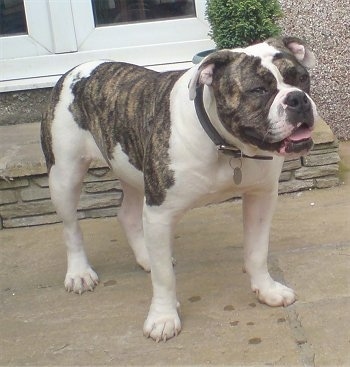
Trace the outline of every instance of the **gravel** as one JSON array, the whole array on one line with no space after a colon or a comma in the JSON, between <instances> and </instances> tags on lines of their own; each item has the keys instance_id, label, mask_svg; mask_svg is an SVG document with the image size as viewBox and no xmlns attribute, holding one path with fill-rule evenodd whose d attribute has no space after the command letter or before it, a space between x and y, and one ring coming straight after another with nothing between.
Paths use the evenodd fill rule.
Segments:
<instances>
[{"instance_id":1,"label":"gravel","mask_svg":"<svg viewBox=\"0 0 350 367\"><path fill-rule=\"evenodd\" d=\"M316 103L320 114L332 129L336 136L341 140L350 140L350 75L349 71L350 65L350 0L280 0L284 14L281 24L285 35L292 35L304 39L315 53L317 60L317 66L311 70L312 82L312 96Z\"/></svg>"}]
</instances>

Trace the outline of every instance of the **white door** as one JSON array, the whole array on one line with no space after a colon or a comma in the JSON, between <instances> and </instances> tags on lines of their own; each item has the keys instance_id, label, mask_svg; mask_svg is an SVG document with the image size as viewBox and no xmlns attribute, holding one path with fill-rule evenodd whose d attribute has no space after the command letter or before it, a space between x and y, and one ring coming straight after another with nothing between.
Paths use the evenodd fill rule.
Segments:
<instances>
[{"instance_id":1,"label":"white door","mask_svg":"<svg viewBox=\"0 0 350 367\"><path fill-rule=\"evenodd\" d=\"M208 25L205 19L205 0L0 0L0 4L23 3L27 28L20 34L7 33L0 28L0 91L52 86L62 74L79 63L100 58L129 62L160 69L175 67L176 62L182 67L191 60L193 55L201 50L213 47L213 43L208 36Z\"/></svg>"}]
</instances>

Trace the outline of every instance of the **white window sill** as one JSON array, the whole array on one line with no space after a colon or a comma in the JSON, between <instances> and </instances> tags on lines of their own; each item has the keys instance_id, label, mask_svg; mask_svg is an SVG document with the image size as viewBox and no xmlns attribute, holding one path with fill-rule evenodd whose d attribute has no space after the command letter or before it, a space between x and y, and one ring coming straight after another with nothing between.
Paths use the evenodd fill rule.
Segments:
<instances>
[{"instance_id":1,"label":"white window sill","mask_svg":"<svg viewBox=\"0 0 350 367\"><path fill-rule=\"evenodd\" d=\"M22 90L27 90L53 87L59 79L61 75L55 75L57 76L52 76L31 78L15 80L4 81L0 81L0 93L5 92L17 91ZM165 64L159 65L155 65L147 66L148 68L159 72L173 70L180 70L187 69L193 66L192 62L180 62L182 63Z\"/></svg>"}]
</instances>

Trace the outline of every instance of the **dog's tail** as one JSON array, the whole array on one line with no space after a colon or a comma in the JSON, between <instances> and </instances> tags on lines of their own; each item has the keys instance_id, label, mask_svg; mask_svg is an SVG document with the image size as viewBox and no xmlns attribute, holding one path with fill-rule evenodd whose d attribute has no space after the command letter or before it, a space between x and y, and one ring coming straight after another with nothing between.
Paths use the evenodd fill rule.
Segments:
<instances>
[{"instance_id":1,"label":"dog's tail","mask_svg":"<svg viewBox=\"0 0 350 367\"><path fill-rule=\"evenodd\" d=\"M55 163L55 159L52 147L52 123L54 119L55 107L59 100L63 85L64 80L68 72L60 78L52 90L48 104L46 112L42 114L41 127L41 145L45 158L47 169L49 175L51 168Z\"/></svg>"},{"instance_id":2,"label":"dog's tail","mask_svg":"<svg viewBox=\"0 0 350 367\"><path fill-rule=\"evenodd\" d=\"M51 119L49 117L49 111L42 113L41 128L41 147L45 158L47 169L48 175L50 172L51 168L55 163L55 159L52 148L52 146Z\"/></svg>"}]
</instances>

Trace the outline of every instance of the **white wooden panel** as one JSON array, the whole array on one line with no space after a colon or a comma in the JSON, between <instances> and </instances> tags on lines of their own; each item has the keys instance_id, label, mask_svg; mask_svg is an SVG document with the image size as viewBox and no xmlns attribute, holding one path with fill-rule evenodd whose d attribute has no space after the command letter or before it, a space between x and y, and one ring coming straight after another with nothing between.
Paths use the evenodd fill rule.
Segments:
<instances>
[{"instance_id":1,"label":"white wooden panel","mask_svg":"<svg viewBox=\"0 0 350 367\"><path fill-rule=\"evenodd\" d=\"M38 43L42 47L46 49L47 51L52 52L54 51L53 44L53 40L52 31L50 23L50 17L48 5L48 0L24 0L25 11L27 22L28 34L34 42ZM26 56L32 56L31 54L23 55Z\"/></svg>"},{"instance_id":2,"label":"white wooden panel","mask_svg":"<svg viewBox=\"0 0 350 367\"><path fill-rule=\"evenodd\" d=\"M52 31L54 47L54 53L74 52L77 51L77 45L74 26L72 13L71 4L70 0L48 0L48 4L50 13L50 20Z\"/></svg>"},{"instance_id":3,"label":"white wooden panel","mask_svg":"<svg viewBox=\"0 0 350 367\"><path fill-rule=\"evenodd\" d=\"M91 1L83 0L71 0L71 6L74 25L78 47L86 40L95 29L93 14L91 3Z\"/></svg>"},{"instance_id":4,"label":"white wooden panel","mask_svg":"<svg viewBox=\"0 0 350 367\"><path fill-rule=\"evenodd\" d=\"M205 14L206 10L206 6L207 0L197 0L195 1L196 15L197 19L199 19L202 23L203 21L206 25L208 24L206 18Z\"/></svg>"},{"instance_id":5,"label":"white wooden panel","mask_svg":"<svg viewBox=\"0 0 350 367\"><path fill-rule=\"evenodd\" d=\"M6 37L0 37L0 59L7 59L22 58L28 56L37 56L51 53L48 50L36 42L32 37L25 35L18 35L20 36ZM1 80L2 70L0 70L0 78Z\"/></svg>"}]
</instances>

